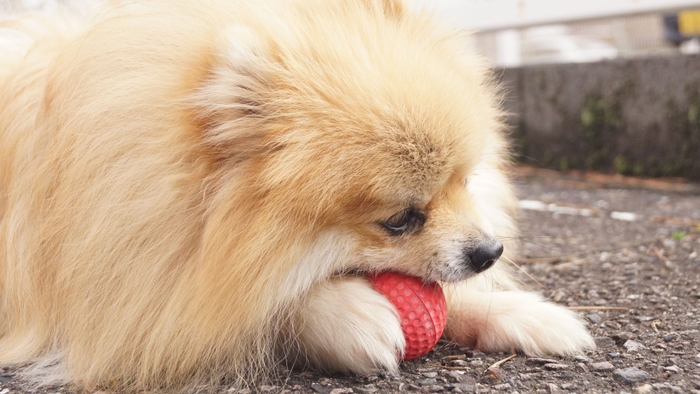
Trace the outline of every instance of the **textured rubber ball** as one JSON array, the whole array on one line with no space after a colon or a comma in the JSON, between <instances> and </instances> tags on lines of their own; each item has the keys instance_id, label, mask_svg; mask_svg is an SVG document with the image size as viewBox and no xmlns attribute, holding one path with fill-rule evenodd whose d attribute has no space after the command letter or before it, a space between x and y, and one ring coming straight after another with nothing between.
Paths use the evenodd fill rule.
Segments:
<instances>
[{"instance_id":1,"label":"textured rubber ball","mask_svg":"<svg viewBox=\"0 0 700 394\"><path fill-rule=\"evenodd\" d=\"M437 343L445 329L447 312L446 301L442 289L438 283L434 282L425 283L422 279L394 272L380 272L382 273L368 275L367 278L373 286L375 290L384 295L397 308L406 344L403 360L408 361L419 357L431 351Z\"/></svg>"}]
</instances>

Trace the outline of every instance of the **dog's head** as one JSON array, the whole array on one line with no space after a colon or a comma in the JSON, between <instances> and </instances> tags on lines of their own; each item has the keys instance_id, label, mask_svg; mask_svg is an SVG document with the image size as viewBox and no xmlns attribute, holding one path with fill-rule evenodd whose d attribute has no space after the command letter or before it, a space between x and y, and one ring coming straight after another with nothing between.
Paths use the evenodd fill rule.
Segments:
<instances>
[{"instance_id":1,"label":"dog's head","mask_svg":"<svg viewBox=\"0 0 700 394\"><path fill-rule=\"evenodd\" d=\"M217 63L199 97L208 125L205 141L219 153L219 162L250 174L251 198L263 198L281 217L322 231L334 231L337 243L349 253L341 253L333 260L334 269L395 270L432 280L457 281L490 268L504 250L495 233L493 220L505 216L497 200L510 198L508 185L499 168L504 154L495 94L480 60L469 54L464 39L440 28L424 16L411 14L394 1L346 1L343 6L319 1L313 10L291 9L293 23L270 16L270 22L261 27L235 26L228 28Z\"/></svg>"}]
</instances>

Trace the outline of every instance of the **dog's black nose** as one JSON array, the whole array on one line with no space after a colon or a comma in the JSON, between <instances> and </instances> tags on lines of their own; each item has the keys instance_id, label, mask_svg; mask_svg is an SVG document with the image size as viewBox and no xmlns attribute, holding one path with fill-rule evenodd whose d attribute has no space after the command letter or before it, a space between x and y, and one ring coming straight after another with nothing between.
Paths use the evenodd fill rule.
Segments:
<instances>
[{"instance_id":1,"label":"dog's black nose","mask_svg":"<svg viewBox=\"0 0 700 394\"><path fill-rule=\"evenodd\" d=\"M503 253L504 248L502 243L497 238L490 238L478 244L475 248L467 250L467 256L471 265L473 270L478 273L482 272L493 266Z\"/></svg>"}]
</instances>

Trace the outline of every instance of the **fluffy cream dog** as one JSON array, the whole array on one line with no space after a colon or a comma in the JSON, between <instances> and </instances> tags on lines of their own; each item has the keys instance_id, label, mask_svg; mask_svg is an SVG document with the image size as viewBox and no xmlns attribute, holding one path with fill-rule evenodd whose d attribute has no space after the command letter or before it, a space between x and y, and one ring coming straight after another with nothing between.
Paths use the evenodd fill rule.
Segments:
<instances>
[{"instance_id":1,"label":"fluffy cream dog","mask_svg":"<svg viewBox=\"0 0 700 394\"><path fill-rule=\"evenodd\" d=\"M594 346L581 321L571 312L520 290L500 263L480 276L502 253L501 239L512 254L514 197L504 171L508 156L494 90L482 62L467 51L459 35L436 24L428 15L411 13L397 0L297 0L275 1L194 0L124 3L89 21L59 17L23 16L1 22L0 41L0 364L38 364L40 372L90 388L175 388L224 376L256 378L278 360L349 372L395 371L404 344L395 309L354 272L392 269L444 283L450 308L446 338L487 351L521 350L530 355L570 355Z\"/></svg>"}]
</instances>

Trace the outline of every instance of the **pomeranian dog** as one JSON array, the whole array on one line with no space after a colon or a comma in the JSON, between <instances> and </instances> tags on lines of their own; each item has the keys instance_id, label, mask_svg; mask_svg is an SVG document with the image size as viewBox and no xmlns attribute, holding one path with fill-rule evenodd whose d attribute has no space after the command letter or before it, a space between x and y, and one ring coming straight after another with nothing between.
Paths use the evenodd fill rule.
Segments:
<instances>
[{"instance_id":1,"label":"pomeranian dog","mask_svg":"<svg viewBox=\"0 0 700 394\"><path fill-rule=\"evenodd\" d=\"M395 308L363 279L362 272L393 270L444 284L449 310L445 339L486 351L521 351L529 355L572 355L595 346L580 319L572 312L521 289L498 258L515 252L514 196L506 174L509 153L503 132L498 94L482 60L470 52L461 34L436 23L428 13L412 12L398 0L194 0L121 3L90 18L30 15L5 18L0 27L0 365L23 364L42 382L70 382L86 388L171 390L223 377L259 380L274 362L361 374L397 370L404 341Z\"/></svg>"}]
</instances>

